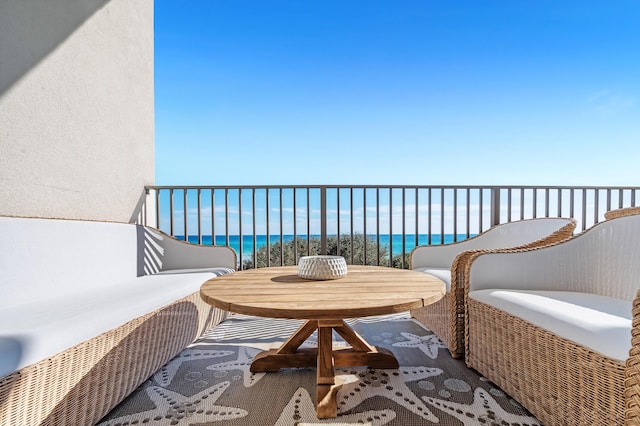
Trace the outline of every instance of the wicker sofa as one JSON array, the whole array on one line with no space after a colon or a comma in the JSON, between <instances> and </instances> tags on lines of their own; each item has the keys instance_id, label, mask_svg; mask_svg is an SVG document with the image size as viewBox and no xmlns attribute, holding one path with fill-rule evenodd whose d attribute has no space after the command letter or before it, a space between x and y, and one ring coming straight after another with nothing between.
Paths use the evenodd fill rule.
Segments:
<instances>
[{"instance_id":1,"label":"wicker sofa","mask_svg":"<svg viewBox=\"0 0 640 426\"><path fill-rule=\"evenodd\" d=\"M626 210L607 214L607 219L575 237L547 247L501 253L477 253L470 260L465 269L466 331L465 362L499 386L529 410L546 425L640 425L640 276L640 215Z\"/></svg>"},{"instance_id":2,"label":"wicker sofa","mask_svg":"<svg viewBox=\"0 0 640 426\"><path fill-rule=\"evenodd\" d=\"M226 314L207 305L199 298L199 287L208 279L233 271L236 266L236 253L228 247L202 247L181 242L151 228L130 224L67 220L0 217L0 270L2 274L0 306L0 425L89 425L95 423L159 368L195 339L207 328L223 320Z\"/></svg>"},{"instance_id":3,"label":"wicker sofa","mask_svg":"<svg viewBox=\"0 0 640 426\"><path fill-rule=\"evenodd\" d=\"M567 218L537 218L510 222L498 225L472 238L451 244L416 247L411 253L410 268L434 275L445 282L447 294L436 303L411 311L411 315L436 334L444 343L454 358L460 358L464 353L464 285L462 281L465 266L471 255L480 250L533 247L549 244L568 238L572 235L576 225L575 219Z\"/></svg>"}]
</instances>

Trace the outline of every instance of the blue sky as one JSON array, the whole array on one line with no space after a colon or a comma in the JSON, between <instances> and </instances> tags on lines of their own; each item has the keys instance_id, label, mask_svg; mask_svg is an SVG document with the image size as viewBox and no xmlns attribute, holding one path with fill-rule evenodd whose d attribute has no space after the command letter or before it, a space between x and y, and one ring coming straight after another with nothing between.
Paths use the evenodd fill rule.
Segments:
<instances>
[{"instance_id":1,"label":"blue sky","mask_svg":"<svg viewBox=\"0 0 640 426\"><path fill-rule=\"evenodd\" d=\"M156 185L294 185L301 184L390 185L640 185L637 173L640 145L640 2L636 1L293 1L155 1L155 45Z\"/></svg>"}]
</instances>

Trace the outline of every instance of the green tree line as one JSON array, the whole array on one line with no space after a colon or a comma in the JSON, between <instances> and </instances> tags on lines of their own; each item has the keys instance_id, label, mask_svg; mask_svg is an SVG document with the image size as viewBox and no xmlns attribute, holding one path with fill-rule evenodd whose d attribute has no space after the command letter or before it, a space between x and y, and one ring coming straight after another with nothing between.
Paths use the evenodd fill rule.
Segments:
<instances>
[{"instance_id":1,"label":"green tree line","mask_svg":"<svg viewBox=\"0 0 640 426\"><path fill-rule=\"evenodd\" d=\"M400 254L391 257L391 264L389 264L389 249L385 246L378 246L376 239L372 237L367 237L363 234L353 234L353 240L350 235L334 236L327 237L327 255L338 255L343 256L348 264L361 265L377 265L408 269L409 265L409 253L405 253L404 265ZM279 241L258 249L256 253L255 266L252 258L243 260L243 269L251 269L255 267L262 267L283 265L288 266L297 265L301 256L316 255L320 254L321 239L316 236L308 239L300 238L281 244Z\"/></svg>"}]
</instances>

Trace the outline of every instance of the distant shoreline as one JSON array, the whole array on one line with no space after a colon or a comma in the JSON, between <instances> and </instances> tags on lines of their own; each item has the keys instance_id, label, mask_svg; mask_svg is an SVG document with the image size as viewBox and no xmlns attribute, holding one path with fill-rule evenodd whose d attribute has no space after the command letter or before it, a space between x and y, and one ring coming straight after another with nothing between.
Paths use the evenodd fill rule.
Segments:
<instances>
[{"instance_id":1,"label":"distant shoreline","mask_svg":"<svg viewBox=\"0 0 640 426\"><path fill-rule=\"evenodd\" d=\"M418 234L416 243L416 234L405 234L405 252L408 253L416 246L429 244L436 245L454 243L454 234L444 234L444 241L441 243L441 234L437 234L431 234L431 241L429 241L429 234ZM391 246L393 256L402 254L402 234L393 234L391 240L389 234L368 234L367 237L377 243L379 236L380 246L388 248ZM242 244L243 251L242 258L250 258L253 254L254 244L253 235L243 235ZM294 240L294 234L278 235L269 235L270 244L279 243L281 240L286 243ZM240 239L239 235L229 235L229 240L228 245L239 253L240 249ZM267 235L256 235L255 248L257 250L267 245ZM215 246L223 246L227 245L227 237L224 235L216 235L215 242ZM315 239L319 239L321 235L317 234L308 235L304 234L295 236L297 240ZM202 235L202 245L212 245L212 235ZM188 242L195 244L199 244L199 239L198 235L189 235ZM465 234L458 234L457 242L468 238ZM351 234L340 234L342 238L349 239ZM184 236L177 235L174 237L184 241ZM327 237L336 237L336 234L331 234ZM354 235L363 235L360 233L354 233ZM472 237L476 234L468 236Z\"/></svg>"}]
</instances>

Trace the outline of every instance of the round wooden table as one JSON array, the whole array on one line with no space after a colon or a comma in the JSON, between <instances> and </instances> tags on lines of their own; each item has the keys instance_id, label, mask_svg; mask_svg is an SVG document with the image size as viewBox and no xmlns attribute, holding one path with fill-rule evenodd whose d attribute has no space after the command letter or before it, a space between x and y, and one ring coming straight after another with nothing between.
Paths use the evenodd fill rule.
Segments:
<instances>
[{"instance_id":1,"label":"round wooden table","mask_svg":"<svg viewBox=\"0 0 640 426\"><path fill-rule=\"evenodd\" d=\"M443 282L431 275L420 272L386 267L349 265L347 275L335 280L308 280L297 277L297 266L259 268L236 272L211 279L202 285L200 292L202 299L213 306L233 312L264 317L298 319L307 320L281 347L259 353L251 364L251 372L274 372L282 368L317 367L317 418L337 417L336 393L341 384L336 384L333 366L368 366L372 368L398 368L397 359L390 351L370 345L345 323L344 319L396 313L422 307L435 302L445 295L445 287ZM352 347L333 350L332 333L333 329ZM303 342L317 329L318 333L317 348L299 349Z\"/></svg>"}]
</instances>

